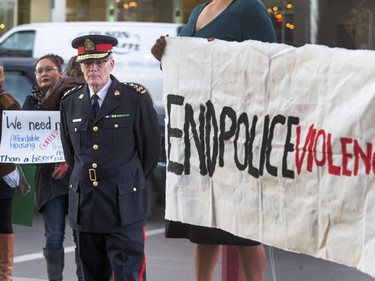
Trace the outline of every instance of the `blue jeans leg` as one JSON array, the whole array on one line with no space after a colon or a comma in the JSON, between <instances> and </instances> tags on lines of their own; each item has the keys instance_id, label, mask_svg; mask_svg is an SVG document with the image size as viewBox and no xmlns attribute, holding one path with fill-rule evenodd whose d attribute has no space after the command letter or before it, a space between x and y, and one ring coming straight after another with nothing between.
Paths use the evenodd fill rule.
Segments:
<instances>
[{"instance_id":1,"label":"blue jeans leg","mask_svg":"<svg viewBox=\"0 0 375 281\"><path fill-rule=\"evenodd\" d=\"M45 248L48 250L58 250L63 248L63 244L65 236L65 230L66 220L65 222L66 211L68 204L68 195L62 195L51 200L44 206L43 213L45 232L46 244Z\"/></svg>"}]
</instances>

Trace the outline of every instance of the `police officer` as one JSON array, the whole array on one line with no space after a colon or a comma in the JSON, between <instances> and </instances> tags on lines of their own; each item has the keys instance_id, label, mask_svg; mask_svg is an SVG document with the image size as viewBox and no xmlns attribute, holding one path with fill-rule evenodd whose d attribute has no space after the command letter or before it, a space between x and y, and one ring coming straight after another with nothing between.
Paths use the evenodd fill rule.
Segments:
<instances>
[{"instance_id":1,"label":"police officer","mask_svg":"<svg viewBox=\"0 0 375 281\"><path fill-rule=\"evenodd\" d=\"M61 102L61 136L66 162L74 169L70 180L69 201L69 222L78 233L78 244L85 281L98 281L109 280L113 271L116 281L146 281L144 247L145 221L148 210L148 195L146 187L146 180L156 166L160 152L160 138L157 117L150 96L144 88L138 85L119 82L111 73L115 64L112 54L112 49L118 42L116 38L100 35L79 36L72 41L72 46L78 50L77 60L80 64L87 84L73 89L64 96Z\"/></svg>"}]
</instances>

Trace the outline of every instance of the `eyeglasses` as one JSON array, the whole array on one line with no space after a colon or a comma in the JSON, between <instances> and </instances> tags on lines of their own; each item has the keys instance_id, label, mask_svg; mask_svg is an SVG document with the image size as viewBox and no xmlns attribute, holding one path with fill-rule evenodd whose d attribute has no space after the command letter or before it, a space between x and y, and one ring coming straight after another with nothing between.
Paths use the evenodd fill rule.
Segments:
<instances>
[{"instance_id":1,"label":"eyeglasses","mask_svg":"<svg viewBox=\"0 0 375 281\"><path fill-rule=\"evenodd\" d=\"M47 74L54 70L61 70L57 67L55 67L47 66L47 67L43 69L44 68L38 68L35 72L34 70L35 75L37 75L38 76L43 74L43 72L47 73Z\"/></svg>"},{"instance_id":2,"label":"eyeglasses","mask_svg":"<svg viewBox=\"0 0 375 281\"><path fill-rule=\"evenodd\" d=\"M98 68L103 68L105 65L107 61L108 63L108 59L104 60L89 60L81 62L81 63L84 67L85 68L87 69L91 67L91 65L95 64Z\"/></svg>"}]
</instances>

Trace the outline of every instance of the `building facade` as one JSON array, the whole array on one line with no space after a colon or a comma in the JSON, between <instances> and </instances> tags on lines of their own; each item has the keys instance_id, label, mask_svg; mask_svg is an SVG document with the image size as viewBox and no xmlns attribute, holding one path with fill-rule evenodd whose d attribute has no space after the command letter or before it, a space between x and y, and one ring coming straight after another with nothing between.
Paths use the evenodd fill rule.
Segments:
<instances>
[{"instance_id":1,"label":"building facade","mask_svg":"<svg viewBox=\"0 0 375 281\"><path fill-rule=\"evenodd\" d=\"M296 46L301 46L308 43L315 43L335 47L342 47L356 49L373 49L375 45L373 33L374 26L373 17L375 10L375 1L370 0L262 0L270 15L276 30L278 42ZM164 22L186 23L193 8L206 0L0 0L0 36L15 25L36 22L71 21L131 21Z\"/></svg>"}]
</instances>

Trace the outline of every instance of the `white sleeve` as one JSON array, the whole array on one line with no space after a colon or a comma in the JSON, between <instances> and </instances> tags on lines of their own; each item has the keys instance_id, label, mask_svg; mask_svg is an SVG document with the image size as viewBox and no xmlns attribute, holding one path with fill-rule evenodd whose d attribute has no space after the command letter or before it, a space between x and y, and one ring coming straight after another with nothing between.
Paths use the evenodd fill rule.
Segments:
<instances>
[{"instance_id":1,"label":"white sleeve","mask_svg":"<svg viewBox=\"0 0 375 281\"><path fill-rule=\"evenodd\" d=\"M20 175L18 168L16 166L16 169L10 173L4 176L3 175L3 180L12 188L14 188L18 186L19 185Z\"/></svg>"}]
</instances>

